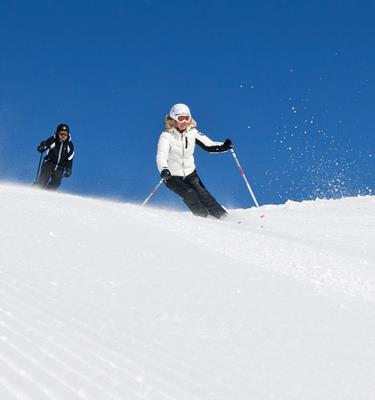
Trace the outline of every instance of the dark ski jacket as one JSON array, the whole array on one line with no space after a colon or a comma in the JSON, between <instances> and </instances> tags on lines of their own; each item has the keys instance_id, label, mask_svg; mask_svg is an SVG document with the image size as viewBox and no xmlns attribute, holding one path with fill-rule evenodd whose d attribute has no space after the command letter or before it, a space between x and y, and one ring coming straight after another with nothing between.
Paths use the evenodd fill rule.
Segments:
<instances>
[{"instance_id":1,"label":"dark ski jacket","mask_svg":"<svg viewBox=\"0 0 375 400\"><path fill-rule=\"evenodd\" d=\"M60 140L57 134L50 137L45 141L40 144L47 150L47 154L45 158L44 157L44 162L49 162L54 164L56 170L60 168L68 170L72 170L73 161L74 153L74 145L69 134L67 140L63 141Z\"/></svg>"}]
</instances>

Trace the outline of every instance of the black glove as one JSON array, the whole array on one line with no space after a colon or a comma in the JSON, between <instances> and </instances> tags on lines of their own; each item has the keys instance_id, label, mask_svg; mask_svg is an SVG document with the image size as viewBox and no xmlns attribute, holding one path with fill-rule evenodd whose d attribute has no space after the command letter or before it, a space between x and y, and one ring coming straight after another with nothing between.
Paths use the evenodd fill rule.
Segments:
<instances>
[{"instance_id":1,"label":"black glove","mask_svg":"<svg viewBox=\"0 0 375 400\"><path fill-rule=\"evenodd\" d=\"M169 170L167 169L163 169L160 174L161 177L165 182L171 178L171 174Z\"/></svg>"},{"instance_id":2,"label":"black glove","mask_svg":"<svg viewBox=\"0 0 375 400\"><path fill-rule=\"evenodd\" d=\"M37 146L37 151L41 153L43 153L46 149L46 144L43 140L43 143L42 141L38 147Z\"/></svg>"},{"instance_id":3,"label":"black glove","mask_svg":"<svg viewBox=\"0 0 375 400\"><path fill-rule=\"evenodd\" d=\"M226 139L223 144L223 147L227 150L232 149L234 148L234 144L233 143L230 139Z\"/></svg>"},{"instance_id":4,"label":"black glove","mask_svg":"<svg viewBox=\"0 0 375 400\"><path fill-rule=\"evenodd\" d=\"M64 172L64 177L66 177L67 178L71 176L72 172L72 170L70 169L66 169L65 174Z\"/></svg>"}]
</instances>

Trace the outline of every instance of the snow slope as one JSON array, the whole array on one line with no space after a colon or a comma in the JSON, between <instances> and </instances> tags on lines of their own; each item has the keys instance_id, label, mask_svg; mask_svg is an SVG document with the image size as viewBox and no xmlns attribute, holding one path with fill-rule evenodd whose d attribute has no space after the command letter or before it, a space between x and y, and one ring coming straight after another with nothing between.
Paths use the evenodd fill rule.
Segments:
<instances>
[{"instance_id":1,"label":"snow slope","mask_svg":"<svg viewBox=\"0 0 375 400\"><path fill-rule=\"evenodd\" d=\"M264 206L259 209L231 210L229 218L224 221L196 218L185 212L176 212L42 191L2 183L0 193L0 399L67 400L83 399L160 400L289 400L293 399L368 400L375 397L375 247L375 196L297 203L289 202L282 206Z\"/></svg>"}]
</instances>

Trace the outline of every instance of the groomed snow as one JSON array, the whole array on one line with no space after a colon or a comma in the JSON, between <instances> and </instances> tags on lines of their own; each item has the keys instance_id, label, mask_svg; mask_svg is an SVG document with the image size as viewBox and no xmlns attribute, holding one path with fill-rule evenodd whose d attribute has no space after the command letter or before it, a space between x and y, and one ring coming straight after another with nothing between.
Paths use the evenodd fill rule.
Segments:
<instances>
[{"instance_id":1,"label":"groomed snow","mask_svg":"<svg viewBox=\"0 0 375 400\"><path fill-rule=\"evenodd\" d=\"M375 392L375 196L313 201L231 211L226 221L196 218L187 213L48 192L2 183L0 190L0 400L67 400L85 399L152 400L371 400Z\"/></svg>"}]
</instances>

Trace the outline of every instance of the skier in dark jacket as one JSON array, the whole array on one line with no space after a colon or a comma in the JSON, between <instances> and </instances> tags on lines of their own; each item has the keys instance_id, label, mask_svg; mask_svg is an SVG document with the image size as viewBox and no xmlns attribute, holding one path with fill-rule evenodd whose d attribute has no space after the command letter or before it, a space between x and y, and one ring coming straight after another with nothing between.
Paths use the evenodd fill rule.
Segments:
<instances>
[{"instance_id":1,"label":"skier in dark jacket","mask_svg":"<svg viewBox=\"0 0 375 400\"><path fill-rule=\"evenodd\" d=\"M184 202L194 215L205 217L209 216L219 219L227 215L226 211L209 192L204 185L196 172L194 157L195 146L197 145L206 151L218 153L227 151L234 147L231 140L227 139L223 142L215 142L196 129L196 121L192 118L190 110L187 105L179 103L174 105L165 119L165 129L160 136L158 144L157 155L156 159L161 178L164 180L166 186L182 198Z\"/></svg>"},{"instance_id":2,"label":"skier in dark jacket","mask_svg":"<svg viewBox=\"0 0 375 400\"><path fill-rule=\"evenodd\" d=\"M60 185L63 177L70 177L72 173L72 168L74 153L74 146L71 140L69 129L69 125L62 123L57 126L54 137L53 135L46 140L41 142L37 148L38 152L42 153L47 150L47 153L44 159L40 174L36 184L39 187L51 190L56 190Z\"/></svg>"}]
</instances>

